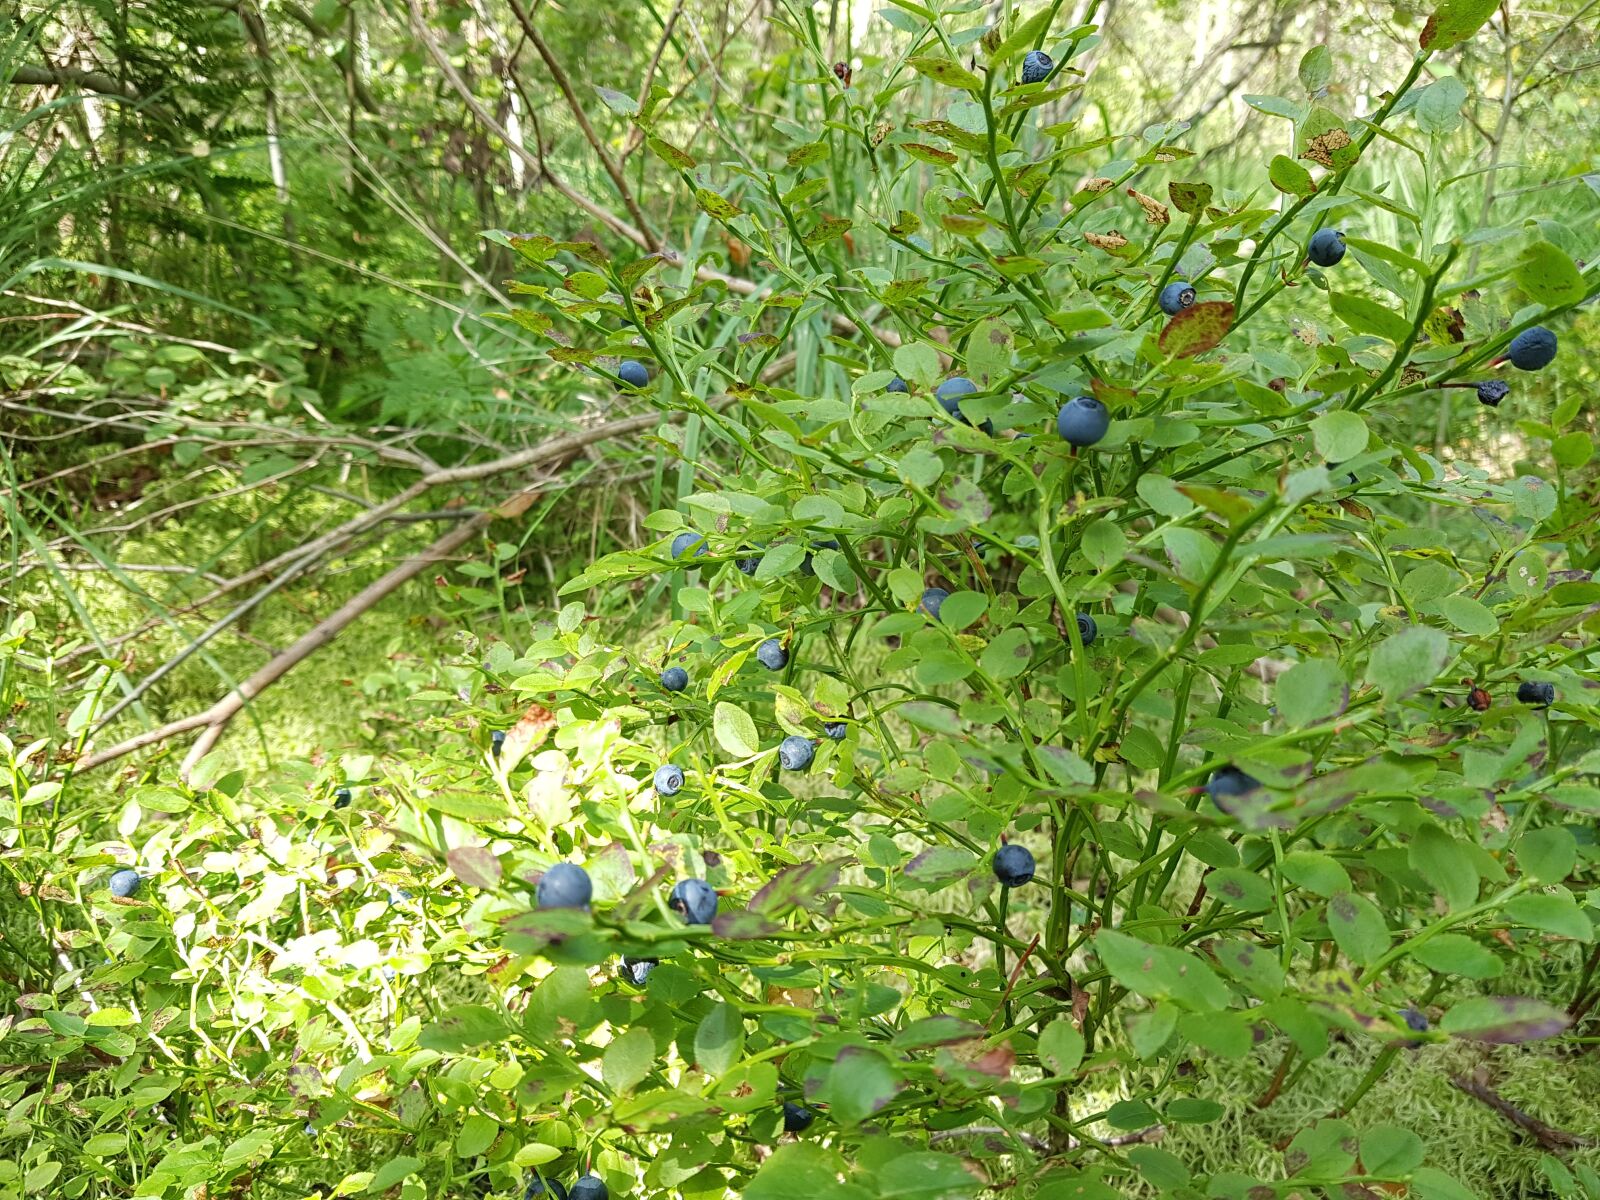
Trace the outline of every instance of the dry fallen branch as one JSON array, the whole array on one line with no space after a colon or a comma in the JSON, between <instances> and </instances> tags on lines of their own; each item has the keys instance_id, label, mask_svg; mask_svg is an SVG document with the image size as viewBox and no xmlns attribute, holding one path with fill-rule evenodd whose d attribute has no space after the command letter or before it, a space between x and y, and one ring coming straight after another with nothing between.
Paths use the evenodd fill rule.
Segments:
<instances>
[{"instance_id":1,"label":"dry fallen branch","mask_svg":"<svg viewBox=\"0 0 1600 1200\"><path fill-rule=\"evenodd\" d=\"M1480 1079L1458 1074L1451 1079L1453 1086L1483 1103L1529 1134L1544 1149L1554 1151L1588 1147L1598 1144L1595 1139L1570 1133L1546 1124L1512 1104Z\"/></svg>"}]
</instances>

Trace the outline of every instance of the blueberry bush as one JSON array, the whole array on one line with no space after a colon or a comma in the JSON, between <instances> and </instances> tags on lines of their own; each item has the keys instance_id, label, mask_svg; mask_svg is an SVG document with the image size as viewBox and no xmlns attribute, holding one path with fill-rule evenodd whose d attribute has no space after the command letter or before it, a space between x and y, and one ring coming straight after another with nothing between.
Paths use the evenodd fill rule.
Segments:
<instances>
[{"instance_id":1,"label":"blueberry bush","mask_svg":"<svg viewBox=\"0 0 1600 1200\"><path fill-rule=\"evenodd\" d=\"M506 321L547 342L552 362L660 416L643 434L679 494L643 519L637 545L590 561L522 644L463 635L452 660L406 698L417 732L409 751L244 769L159 767L110 785L77 771L106 683L90 679L51 735L0 738L15 825L0 860L8 891L0 964L27 988L0 1026L1 1100L15 1157L0 1196L293 1197L745 1196L746 1200L1337 1196L1455 1200L1475 1193L1433 1160L1433 1135L1362 1103L1382 1080L1445 1045L1478 1063L1525 1043L1553 1056L1591 1054L1600 981L1600 750L1595 705L1600 548L1584 389L1553 380L1600 287L1595 226L1463 222L1438 146L1461 123L1462 85L1435 69L1495 12L1484 0L1446 0L1425 23L1412 67L1365 116L1340 110L1324 46L1303 54L1300 96L1249 98L1286 142L1247 189L1210 183L1180 121L1114 134L1075 108L1096 26L1066 27L1060 2L958 20L904 0L884 10L889 51L835 66L808 16L777 6L814 122L781 119L736 158L702 159L666 88L600 97L692 213L682 245L621 250L533 231L491 234L519 264ZM1272 1110L1350 1045L1369 1053L1358 1083L1326 1095L1257 1174L1204 1168L1166 1135ZM1534 1123L1551 1139L1536 1194L1600 1197L1591 1134ZM53 685L48 655L25 614L0 642L0 709ZM662 613L641 637L610 629L603 598L626 591ZM1512 433L1524 449L1512 472L1482 464L1469 444ZM795 376L791 337L821 321L826 348ZM1265 1065L1258 1095L1230 1088L1243 1060Z\"/></svg>"}]
</instances>

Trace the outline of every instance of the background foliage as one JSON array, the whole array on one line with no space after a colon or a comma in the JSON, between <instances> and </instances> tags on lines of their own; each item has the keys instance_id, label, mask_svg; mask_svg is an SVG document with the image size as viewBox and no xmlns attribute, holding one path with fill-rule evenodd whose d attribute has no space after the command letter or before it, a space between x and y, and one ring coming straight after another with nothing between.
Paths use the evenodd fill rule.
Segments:
<instances>
[{"instance_id":1,"label":"background foliage","mask_svg":"<svg viewBox=\"0 0 1600 1200\"><path fill-rule=\"evenodd\" d=\"M0 1194L87 1196L513 1195L593 1169L614 1191L748 1196L1210 1195L1600 1196L1594 666L1596 170L1600 6L1199 4L588 4L92 1L0 13L0 494L7 520L1 647ZM1075 455L1054 434L1057 405L1092 391L1117 417L1105 442ZM533 883L558 859L588 866L594 913L533 911ZM1562 339L1556 362L1535 375L1489 365L1515 331L1540 322ZM673 881L693 876L723 893L715 925L687 928L664 903ZM1000 890L987 862L1004 839L1034 850L1038 879ZM1307 266L1306 241L1323 224L1349 238L1339 266ZM1169 322L1154 296L1172 278L1194 281L1201 304ZM1203 787L1230 763L1266 784L1233 798ZM930 393L957 373L979 391L951 414ZM816 746L804 773L778 767L783 736ZM1053 56L1048 82L1017 86L1024 51ZM1496 409L1458 385L1493 376L1513 385ZM647 389L615 386L619 356L650 365ZM146 876L131 899L106 890L118 864ZM803 1134L782 1132L783 1100L817 1114ZM671 538L692 527L708 554L674 561ZM666 760L688 777L674 798L649 782ZM1518 702L1521 682L1554 684L1550 708ZM778 673L752 657L768 637L788 651ZM617 957L660 959L641 987ZM952 592L934 620L918 605L928 586ZM685 693L658 686L666 664L689 670Z\"/></svg>"}]
</instances>

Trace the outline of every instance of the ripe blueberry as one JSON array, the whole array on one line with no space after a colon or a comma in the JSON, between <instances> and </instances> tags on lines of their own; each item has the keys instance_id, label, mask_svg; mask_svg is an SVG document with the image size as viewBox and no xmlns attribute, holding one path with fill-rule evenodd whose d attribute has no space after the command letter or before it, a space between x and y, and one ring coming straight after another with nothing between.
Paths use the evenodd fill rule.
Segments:
<instances>
[{"instance_id":1,"label":"ripe blueberry","mask_svg":"<svg viewBox=\"0 0 1600 1200\"><path fill-rule=\"evenodd\" d=\"M823 729L825 735L829 740L841 741L846 738L848 731L847 722L839 721L837 722L824 722Z\"/></svg>"},{"instance_id":2,"label":"ripe blueberry","mask_svg":"<svg viewBox=\"0 0 1600 1200\"><path fill-rule=\"evenodd\" d=\"M502 750L506 736L505 730L494 730L491 735L491 751L493 757L498 758Z\"/></svg>"},{"instance_id":3,"label":"ripe blueberry","mask_svg":"<svg viewBox=\"0 0 1600 1200\"><path fill-rule=\"evenodd\" d=\"M1205 790L1209 798L1216 802L1221 798L1229 798L1242 796L1261 787L1260 782L1248 774L1229 764L1217 770L1205 786Z\"/></svg>"},{"instance_id":4,"label":"ripe blueberry","mask_svg":"<svg viewBox=\"0 0 1600 1200\"><path fill-rule=\"evenodd\" d=\"M668 906L688 924L709 925L717 913L718 899L716 891L703 880L691 878L679 882L670 893Z\"/></svg>"},{"instance_id":5,"label":"ripe blueberry","mask_svg":"<svg viewBox=\"0 0 1600 1200\"><path fill-rule=\"evenodd\" d=\"M943 603L951 594L943 588L932 587L925 590L919 604L920 610L929 617L935 620L939 619Z\"/></svg>"},{"instance_id":6,"label":"ripe blueberry","mask_svg":"<svg viewBox=\"0 0 1600 1200\"><path fill-rule=\"evenodd\" d=\"M525 1191L523 1200L533 1200L548 1193L557 1200L569 1200L567 1189L558 1181L554 1179L545 1180L536 1174L530 1180Z\"/></svg>"},{"instance_id":7,"label":"ripe blueberry","mask_svg":"<svg viewBox=\"0 0 1600 1200\"><path fill-rule=\"evenodd\" d=\"M624 383L636 388L642 388L649 383L649 374L646 368L639 362L630 359L620 362L617 372L618 376Z\"/></svg>"},{"instance_id":8,"label":"ripe blueberry","mask_svg":"<svg viewBox=\"0 0 1600 1200\"><path fill-rule=\"evenodd\" d=\"M682 559L693 547L693 557L703 557L708 553L703 536L693 531L685 530L676 535L671 543L670 554L673 559Z\"/></svg>"},{"instance_id":9,"label":"ripe blueberry","mask_svg":"<svg viewBox=\"0 0 1600 1200\"><path fill-rule=\"evenodd\" d=\"M1052 59L1040 50L1032 50L1024 57L1021 79L1022 84L1034 84L1044 81L1049 75L1054 65Z\"/></svg>"},{"instance_id":10,"label":"ripe blueberry","mask_svg":"<svg viewBox=\"0 0 1600 1200\"><path fill-rule=\"evenodd\" d=\"M1509 344L1505 357L1513 366L1526 371L1536 371L1548 365L1554 359L1557 349L1557 338L1553 331L1541 326L1535 326L1520 333Z\"/></svg>"},{"instance_id":11,"label":"ripe blueberry","mask_svg":"<svg viewBox=\"0 0 1600 1200\"><path fill-rule=\"evenodd\" d=\"M109 877L108 888L112 895L121 898L127 898L133 896L140 890L143 880L136 870L128 868L120 868Z\"/></svg>"},{"instance_id":12,"label":"ripe blueberry","mask_svg":"<svg viewBox=\"0 0 1600 1200\"><path fill-rule=\"evenodd\" d=\"M1158 295L1158 304L1162 311L1168 315L1175 315L1193 305L1196 300L1196 291L1191 285L1177 280L1166 285Z\"/></svg>"},{"instance_id":13,"label":"ripe blueberry","mask_svg":"<svg viewBox=\"0 0 1600 1200\"><path fill-rule=\"evenodd\" d=\"M688 672L683 668L678 666L671 666L662 671L660 675L660 684L664 689L674 692L681 692L687 687L689 680Z\"/></svg>"},{"instance_id":14,"label":"ripe blueberry","mask_svg":"<svg viewBox=\"0 0 1600 1200\"><path fill-rule=\"evenodd\" d=\"M660 766L655 772L653 781L656 791L663 796L671 796L677 794L681 789L685 781L683 771L674 764L668 763Z\"/></svg>"},{"instance_id":15,"label":"ripe blueberry","mask_svg":"<svg viewBox=\"0 0 1600 1200\"><path fill-rule=\"evenodd\" d=\"M783 1128L786 1133L802 1133L813 1124L816 1115L813 1111L795 1103L786 1101L783 1105Z\"/></svg>"},{"instance_id":16,"label":"ripe blueberry","mask_svg":"<svg viewBox=\"0 0 1600 1200\"><path fill-rule=\"evenodd\" d=\"M788 661L788 653L777 638L769 638L760 643L756 648L755 655L758 662L769 670L777 671L783 669Z\"/></svg>"},{"instance_id":17,"label":"ripe blueberry","mask_svg":"<svg viewBox=\"0 0 1600 1200\"><path fill-rule=\"evenodd\" d=\"M578 1179L570 1189L569 1200L608 1200L609 1193L605 1183L599 1177L592 1174L586 1174Z\"/></svg>"},{"instance_id":18,"label":"ripe blueberry","mask_svg":"<svg viewBox=\"0 0 1600 1200\"><path fill-rule=\"evenodd\" d=\"M1059 435L1073 447L1086 447L1098 443L1108 432L1110 421L1109 412L1101 402L1093 397L1079 396L1067 401L1058 411L1057 426Z\"/></svg>"},{"instance_id":19,"label":"ripe blueberry","mask_svg":"<svg viewBox=\"0 0 1600 1200\"><path fill-rule=\"evenodd\" d=\"M909 393L909 388L907 382L897 374L888 384L885 390L889 393Z\"/></svg>"},{"instance_id":20,"label":"ripe blueberry","mask_svg":"<svg viewBox=\"0 0 1600 1200\"><path fill-rule=\"evenodd\" d=\"M343 809L349 807L352 801L352 795L349 788L341 788L336 791L333 806L334 809Z\"/></svg>"},{"instance_id":21,"label":"ripe blueberry","mask_svg":"<svg viewBox=\"0 0 1600 1200\"><path fill-rule=\"evenodd\" d=\"M1015 843L1010 843L1001 847L994 856L992 865L995 876L1002 886L1012 888L1025 884L1033 879L1036 867L1034 856L1026 847Z\"/></svg>"},{"instance_id":22,"label":"ripe blueberry","mask_svg":"<svg viewBox=\"0 0 1600 1200\"><path fill-rule=\"evenodd\" d=\"M1476 394L1480 402L1491 407L1497 407L1509 393L1511 389L1509 384L1503 380L1496 379L1479 382L1475 386Z\"/></svg>"},{"instance_id":23,"label":"ripe blueberry","mask_svg":"<svg viewBox=\"0 0 1600 1200\"><path fill-rule=\"evenodd\" d=\"M753 553L747 556L736 559L736 566L739 571L747 576L753 576L761 564L761 556Z\"/></svg>"},{"instance_id":24,"label":"ripe blueberry","mask_svg":"<svg viewBox=\"0 0 1600 1200\"><path fill-rule=\"evenodd\" d=\"M791 735L784 738L779 749L779 763L784 769L794 771L803 771L811 765L814 757L814 746L811 740L800 735Z\"/></svg>"},{"instance_id":25,"label":"ripe blueberry","mask_svg":"<svg viewBox=\"0 0 1600 1200\"><path fill-rule=\"evenodd\" d=\"M1344 256L1346 251L1344 236L1339 230L1325 227L1316 231L1311 238L1307 250L1308 257L1312 263L1322 267L1330 267L1337 264Z\"/></svg>"},{"instance_id":26,"label":"ripe blueberry","mask_svg":"<svg viewBox=\"0 0 1600 1200\"><path fill-rule=\"evenodd\" d=\"M588 906L592 897L592 883L585 869L572 863L561 862L553 865L543 874L537 886L536 895L537 906L542 909L563 908L584 908Z\"/></svg>"},{"instance_id":27,"label":"ripe blueberry","mask_svg":"<svg viewBox=\"0 0 1600 1200\"><path fill-rule=\"evenodd\" d=\"M1426 1016L1418 1010L1411 1008L1403 1008L1400 1013L1408 1028L1416 1032L1426 1032L1430 1027L1429 1022Z\"/></svg>"},{"instance_id":28,"label":"ripe blueberry","mask_svg":"<svg viewBox=\"0 0 1600 1200\"><path fill-rule=\"evenodd\" d=\"M1547 682L1525 681L1518 685L1517 698L1519 702L1541 707L1549 707L1555 701L1555 689L1553 684Z\"/></svg>"},{"instance_id":29,"label":"ripe blueberry","mask_svg":"<svg viewBox=\"0 0 1600 1200\"><path fill-rule=\"evenodd\" d=\"M625 956L621 960L624 977L636 987L644 988L650 974L659 963L658 959L631 959Z\"/></svg>"},{"instance_id":30,"label":"ripe blueberry","mask_svg":"<svg viewBox=\"0 0 1600 1200\"><path fill-rule=\"evenodd\" d=\"M936 399L950 416L969 425L973 424L961 410L959 404L960 399L966 396L975 394L980 390L973 381L964 377L953 377L940 385L936 391ZM992 432L993 428L992 422L985 420L980 427L986 432Z\"/></svg>"},{"instance_id":31,"label":"ripe blueberry","mask_svg":"<svg viewBox=\"0 0 1600 1200\"><path fill-rule=\"evenodd\" d=\"M1075 617L1081 641L1085 647L1092 645L1098 634L1097 626L1093 618L1085 613L1078 613Z\"/></svg>"}]
</instances>

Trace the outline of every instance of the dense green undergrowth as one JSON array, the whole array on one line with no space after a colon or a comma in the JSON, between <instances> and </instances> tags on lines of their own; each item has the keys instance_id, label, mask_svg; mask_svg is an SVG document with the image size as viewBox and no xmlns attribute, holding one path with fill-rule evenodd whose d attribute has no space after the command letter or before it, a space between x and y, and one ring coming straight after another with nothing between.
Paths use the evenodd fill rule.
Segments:
<instances>
[{"instance_id":1,"label":"dense green undergrowth","mask_svg":"<svg viewBox=\"0 0 1600 1200\"><path fill-rule=\"evenodd\" d=\"M1593 361L1599 272L1592 195L1520 196L1516 216L1479 221L1482 171L1454 161L1469 94L1448 70L1495 8L1447 0L1424 26L1409 71L1358 111L1323 45L1303 53L1295 95L1249 98L1286 152L1213 178L1178 120L1111 130L1080 107L1100 33L1055 5L885 9L874 52L835 66L815 11L780 5L784 55L749 84L753 136L704 140L666 82L598 94L616 143L635 141L671 250L519 227L486 236L506 274L503 310L373 318L376 364L278 341L247 352L128 338L102 372L22 354L7 371L36 402L5 460L13 587L1 646L0 953L0 1197L531 1197L594 1175L614 1194L840 1200L978 1197L1600 1196L1594 1009L1600 994ZM144 754L123 739L208 706L324 616L482 510L468 537L234 719L197 722ZM92 530L42 489L59 420L103 411L86 484ZM276 564L222 642L176 618L263 561ZM537 458L545 435L635 417L622 445ZM159 441L172 462L130 485L119 456ZM350 532L291 570L296 551L350 522ZM512 380L537 362L544 394Z\"/></svg>"}]
</instances>

